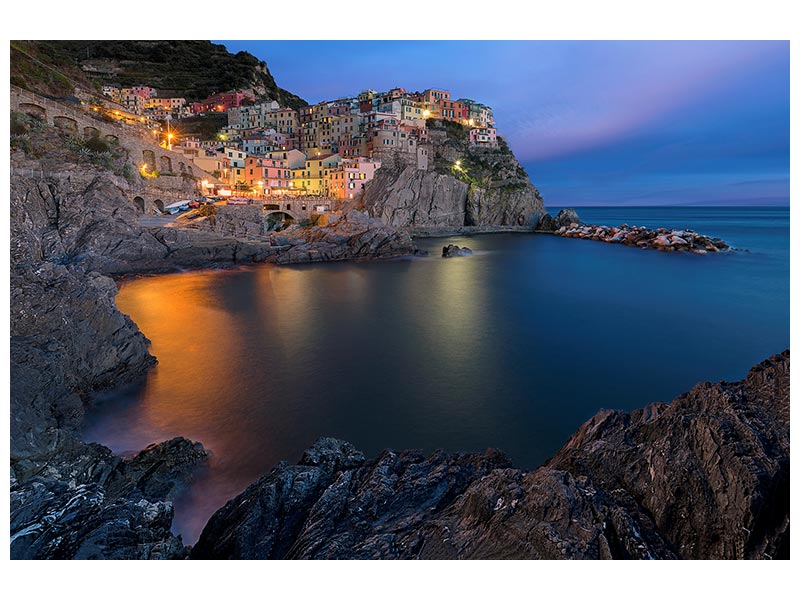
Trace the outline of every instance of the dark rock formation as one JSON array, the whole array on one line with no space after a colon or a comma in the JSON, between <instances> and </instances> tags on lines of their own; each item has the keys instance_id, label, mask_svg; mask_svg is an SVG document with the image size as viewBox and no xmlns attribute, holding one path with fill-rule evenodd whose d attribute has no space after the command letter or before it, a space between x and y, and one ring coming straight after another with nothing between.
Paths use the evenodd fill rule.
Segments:
<instances>
[{"instance_id":1,"label":"dark rock formation","mask_svg":"<svg viewBox=\"0 0 800 600\"><path fill-rule=\"evenodd\" d=\"M322 438L308 451L297 466L282 464L230 502L213 516L191 553L194 558L399 558L415 555L421 541L407 538L406 533L417 529L439 510L448 505L473 481L490 473L493 469L509 466L506 458L499 453L448 455L439 451L426 459L422 454L410 451L396 453L388 450L365 465L363 456L347 442Z\"/></svg>"},{"instance_id":2,"label":"dark rock formation","mask_svg":"<svg viewBox=\"0 0 800 600\"><path fill-rule=\"evenodd\" d=\"M373 461L367 461L347 442L321 439L296 466L281 464L214 515L191 553L193 558L775 558L788 556L789 398L789 351L754 367L742 382L699 385L669 404L656 404L630 414L604 410L586 424L546 465L530 473L512 468L500 453L449 455L438 451L426 459L417 453L385 451Z\"/></svg>"},{"instance_id":3,"label":"dark rock formation","mask_svg":"<svg viewBox=\"0 0 800 600\"><path fill-rule=\"evenodd\" d=\"M628 414L617 411L602 411L582 427L549 462L547 466L590 477L596 486L625 492L649 514L658 529L683 558L703 559L780 557L788 553L789 485L789 354L788 350L754 367L742 382L701 383L669 404L655 404Z\"/></svg>"},{"instance_id":4,"label":"dark rock formation","mask_svg":"<svg viewBox=\"0 0 800 600\"><path fill-rule=\"evenodd\" d=\"M443 247L442 250L442 257L446 258L453 257L473 255L473 251L467 247L460 247L456 245L450 244Z\"/></svg>"},{"instance_id":5,"label":"dark rock formation","mask_svg":"<svg viewBox=\"0 0 800 600\"><path fill-rule=\"evenodd\" d=\"M186 484L195 466L207 457L201 445L179 438L165 443L151 446L130 460L123 461L101 446L94 444L73 444L71 450L84 450L81 454L72 454L60 469L52 462L43 474L18 480L12 469L11 490L11 557L17 559L49 558L62 559L100 558L121 559L184 559L187 553L180 539L170 532L173 514L171 499L176 489Z\"/></svg>"},{"instance_id":6,"label":"dark rock formation","mask_svg":"<svg viewBox=\"0 0 800 600\"><path fill-rule=\"evenodd\" d=\"M689 229L680 230L650 229L624 224L618 227L591 225L584 225L574 223L560 226L557 230L551 231L556 235L573 238L585 239L625 245L668 252L688 252L702 255L731 250L723 240L706 236Z\"/></svg>"},{"instance_id":7,"label":"dark rock formation","mask_svg":"<svg viewBox=\"0 0 800 600\"><path fill-rule=\"evenodd\" d=\"M72 443L83 417L83 399L89 391L117 384L140 375L156 361L147 351L148 341L129 318L117 310L113 300L118 290L112 280L95 272L87 273L79 267L69 267L41 261L38 265L16 264L11 272L11 461L20 476L37 471L44 462L60 457L65 446Z\"/></svg>"},{"instance_id":8,"label":"dark rock formation","mask_svg":"<svg viewBox=\"0 0 800 600\"><path fill-rule=\"evenodd\" d=\"M561 209L555 218L549 214L545 214L539 224L537 231L544 232L554 232L562 227L568 227L572 224L581 224L582 222L574 209L571 208Z\"/></svg>"},{"instance_id":9,"label":"dark rock formation","mask_svg":"<svg viewBox=\"0 0 800 600\"><path fill-rule=\"evenodd\" d=\"M351 210L331 225L308 227L296 227L269 235L270 242L279 250L273 262L284 264L346 260L386 258L416 254L416 249L408 233L388 225L359 211Z\"/></svg>"},{"instance_id":10,"label":"dark rock formation","mask_svg":"<svg viewBox=\"0 0 800 600\"><path fill-rule=\"evenodd\" d=\"M569 226L574 223L577 224L583 224L576 211L571 208L566 208L561 210L560 210L554 220L557 228L564 226Z\"/></svg>"}]
</instances>

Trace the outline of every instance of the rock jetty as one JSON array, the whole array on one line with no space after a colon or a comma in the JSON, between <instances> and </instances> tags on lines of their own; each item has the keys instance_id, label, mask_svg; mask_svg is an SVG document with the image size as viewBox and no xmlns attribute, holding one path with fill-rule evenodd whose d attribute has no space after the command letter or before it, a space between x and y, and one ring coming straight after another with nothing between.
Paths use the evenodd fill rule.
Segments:
<instances>
[{"instance_id":1,"label":"rock jetty","mask_svg":"<svg viewBox=\"0 0 800 600\"><path fill-rule=\"evenodd\" d=\"M625 224L618 226L584 224L573 208L562 209L555 218L548 214L543 217L536 231L540 233L550 233L563 237L593 240L667 252L688 252L700 255L727 251L732 249L723 240L703 235L689 229L653 229Z\"/></svg>"},{"instance_id":2,"label":"rock jetty","mask_svg":"<svg viewBox=\"0 0 800 600\"><path fill-rule=\"evenodd\" d=\"M575 223L566 226L561 226L552 233L564 237L594 240L668 252L687 252L700 255L727 251L731 248L722 239L706 236L689 229L649 229L645 227L624 224L618 227L601 225L583 225Z\"/></svg>"},{"instance_id":3,"label":"rock jetty","mask_svg":"<svg viewBox=\"0 0 800 600\"><path fill-rule=\"evenodd\" d=\"M450 244L443 247L442 252L442 257L446 258L462 256L468 256L473 254L473 252L470 248L466 247L460 247L456 245Z\"/></svg>"}]
</instances>

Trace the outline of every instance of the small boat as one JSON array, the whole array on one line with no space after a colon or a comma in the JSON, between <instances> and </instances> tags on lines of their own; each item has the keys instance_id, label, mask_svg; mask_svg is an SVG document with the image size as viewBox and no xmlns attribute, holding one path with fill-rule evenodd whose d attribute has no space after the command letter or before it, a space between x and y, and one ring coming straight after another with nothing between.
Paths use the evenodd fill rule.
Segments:
<instances>
[{"instance_id":1,"label":"small boat","mask_svg":"<svg viewBox=\"0 0 800 600\"><path fill-rule=\"evenodd\" d=\"M168 212L170 214L174 214L179 211L188 210L189 200L180 200L182 201L175 202L170 204L165 207L165 212Z\"/></svg>"}]
</instances>

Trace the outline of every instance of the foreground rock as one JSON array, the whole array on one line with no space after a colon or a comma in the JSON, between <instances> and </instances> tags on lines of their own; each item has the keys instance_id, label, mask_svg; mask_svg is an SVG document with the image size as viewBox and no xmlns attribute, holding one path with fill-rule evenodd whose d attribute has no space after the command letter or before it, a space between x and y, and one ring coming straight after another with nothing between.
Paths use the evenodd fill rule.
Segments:
<instances>
[{"instance_id":1,"label":"foreground rock","mask_svg":"<svg viewBox=\"0 0 800 600\"><path fill-rule=\"evenodd\" d=\"M770 558L788 556L789 498L789 354L788 350L754 367L742 382L701 383L669 404L655 404L628 414L617 411L602 411L583 426L549 462L548 466L591 478L594 484L610 490L620 490L649 514L655 525L681 557L697 559Z\"/></svg>"},{"instance_id":2,"label":"foreground rock","mask_svg":"<svg viewBox=\"0 0 800 600\"><path fill-rule=\"evenodd\" d=\"M543 467L531 472L513 469L503 455L491 449L483 454L434 454L426 458L419 453L386 451L369 462L347 442L322 438L295 467L283 463L213 515L191 555L195 558L788 558L789 402L789 351L754 367L743 381L735 383L701 384L669 404L657 404L629 414L605 410L592 419Z\"/></svg>"},{"instance_id":3,"label":"foreground rock","mask_svg":"<svg viewBox=\"0 0 800 600\"><path fill-rule=\"evenodd\" d=\"M470 248L466 247L460 247L456 245L450 244L442 248L442 257L447 258L451 257L468 256L473 254L473 252Z\"/></svg>"},{"instance_id":4,"label":"foreground rock","mask_svg":"<svg viewBox=\"0 0 800 600\"><path fill-rule=\"evenodd\" d=\"M10 509L11 559L155 559L180 559L186 557L187 552L180 538L170 532L173 515L171 498L189 482L195 467L205 461L206 453L202 446L180 438L162 444L151 446L130 460L122 460L100 445L81 445L82 454L73 453L68 465L60 469L51 464L44 474L18 480L12 468Z\"/></svg>"}]
</instances>

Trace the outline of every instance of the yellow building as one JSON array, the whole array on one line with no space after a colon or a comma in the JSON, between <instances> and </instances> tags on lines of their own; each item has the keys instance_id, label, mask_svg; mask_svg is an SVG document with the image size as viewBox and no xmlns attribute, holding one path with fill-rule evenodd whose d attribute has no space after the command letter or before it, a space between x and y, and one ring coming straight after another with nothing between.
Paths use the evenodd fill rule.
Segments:
<instances>
[{"instance_id":1,"label":"yellow building","mask_svg":"<svg viewBox=\"0 0 800 600\"><path fill-rule=\"evenodd\" d=\"M326 195L328 188L328 180L326 176L328 170L337 166L341 160L339 154L331 154L322 156L318 155L314 156L310 156L306 159L304 167L292 169L292 183L291 187L297 192L315 195Z\"/></svg>"},{"instance_id":2,"label":"yellow building","mask_svg":"<svg viewBox=\"0 0 800 600\"><path fill-rule=\"evenodd\" d=\"M424 119L430 116L430 110L425 114L426 110L422 102L418 102L405 98L400 99L401 110L400 119L404 121L420 121L422 126L424 126Z\"/></svg>"}]
</instances>

